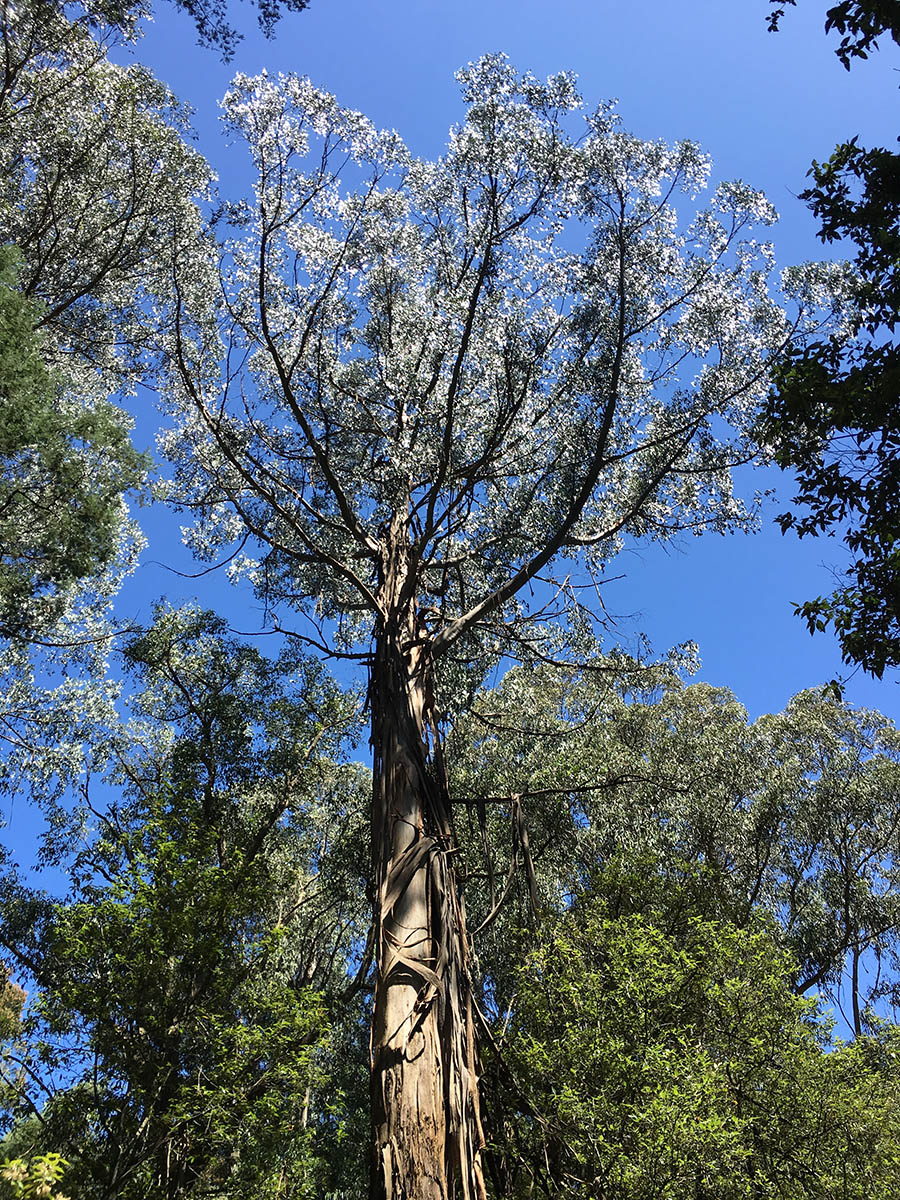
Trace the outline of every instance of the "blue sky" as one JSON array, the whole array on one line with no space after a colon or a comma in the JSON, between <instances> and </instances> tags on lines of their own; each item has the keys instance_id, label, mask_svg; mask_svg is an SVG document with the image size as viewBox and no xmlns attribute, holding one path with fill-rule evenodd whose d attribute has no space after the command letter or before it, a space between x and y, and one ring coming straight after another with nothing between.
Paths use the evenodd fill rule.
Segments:
<instances>
[{"instance_id":1,"label":"blue sky","mask_svg":"<svg viewBox=\"0 0 900 1200\"><path fill-rule=\"evenodd\" d=\"M243 150L227 146L218 129L218 102L234 72L304 73L379 125L396 128L417 155L440 155L449 126L462 115L453 72L484 52L504 50L518 67L541 75L574 69L589 103L615 96L626 127L645 138L694 139L713 157L713 180L739 177L765 190L783 216L773 235L781 265L830 254L815 237L815 223L797 196L812 158L825 158L835 143L858 134L863 142L887 144L896 137L900 56L890 44L848 74L833 55L835 41L822 33L824 2L807 0L787 12L778 36L767 33L765 0L682 0L677 4L660 0L560 0L555 4L464 0L451 6L403 0L375 7L360 0L312 0L308 11L284 17L272 42L260 37L250 7L231 4L232 18L245 35L232 64L221 64L213 52L198 48L191 20L163 3L135 54L193 107L199 145L218 173L223 193L240 196L251 184ZM782 708L791 694L842 673L839 655L830 634L810 638L790 604L831 589L830 568L842 564L843 548L837 540L800 541L782 536L770 521L779 508L777 496L768 502L762 533L752 536L707 536L628 552L612 568L628 577L606 589L605 600L626 640L639 627L659 651L690 638L700 645L703 679L731 687L753 715ZM191 584L152 564L159 561L191 569L173 545L173 523L155 516L145 523L151 540L145 567L125 592L125 615L147 618L151 600L164 591L172 601L193 596L224 611L238 628L255 629L259 620L246 596L232 591L221 577ZM879 683L857 673L846 687L849 700L878 707L900 721L900 696L894 679ZM783 501L789 494L789 480L776 471L743 471L740 486L746 491L776 488ZM151 436L152 416L144 411L138 429L145 443Z\"/></svg>"}]
</instances>

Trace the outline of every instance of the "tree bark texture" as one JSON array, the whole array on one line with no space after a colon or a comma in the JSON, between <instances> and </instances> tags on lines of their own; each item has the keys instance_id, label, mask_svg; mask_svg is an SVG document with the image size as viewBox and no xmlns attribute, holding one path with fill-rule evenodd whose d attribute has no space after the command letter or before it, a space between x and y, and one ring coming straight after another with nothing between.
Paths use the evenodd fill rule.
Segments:
<instances>
[{"instance_id":1,"label":"tree bark texture","mask_svg":"<svg viewBox=\"0 0 900 1200\"><path fill-rule=\"evenodd\" d=\"M485 1200L481 1155L484 1142L480 1116L473 1005L465 915L454 869L455 844L447 785L433 711L433 672L427 633L417 624L415 598L407 595L410 579L405 538L395 536L384 561L382 590L387 615L377 630L370 692L373 753L373 845L376 885L377 973L371 1047L373 1137L372 1200Z\"/></svg>"}]
</instances>

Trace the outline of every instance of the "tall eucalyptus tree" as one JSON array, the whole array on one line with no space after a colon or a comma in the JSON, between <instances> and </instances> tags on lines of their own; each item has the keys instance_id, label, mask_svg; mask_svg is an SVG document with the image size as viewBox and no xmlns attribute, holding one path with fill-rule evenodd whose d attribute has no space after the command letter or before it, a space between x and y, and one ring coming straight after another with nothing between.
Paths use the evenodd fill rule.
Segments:
<instances>
[{"instance_id":1,"label":"tall eucalyptus tree","mask_svg":"<svg viewBox=\"0 0 900 1200\"><path fill-rule=\"evenodd\" d=\"M840 268L810 267L785 273L781 300L770 294L771 254L749 231L775 219L766 199L739 182L722 185L695 218L682 222L682 207L707 184L708 162L695 145L647 143L625 133L608 107L587 111L566 73L541 83L493 55L460 72L467 114L437 162L413 158L396 133L382 133L301 78L238 77L223 106L230 134L248 144L259 176L253 199L230 209L236 235L221 246L219 280L185 269L172 353L173 456L184 505L197 514L193 543L202 554L259 555L241 559L269 609L294 607L311 623L293 631L326 651L367 663L374 767L372 826L377 973L372 1044L375 1197L428 1199L484 1196L477 1057L466 921L442 742L445 720L488 658L540 641L541 607L553 595L575 634L582 612L568 570L600 571L626 538L665 538L681 530L727 530L752 520L732 491L729 469L748 454L743 435L784 344L813 332L842 287Z\"/></svg>"}]
</instances>

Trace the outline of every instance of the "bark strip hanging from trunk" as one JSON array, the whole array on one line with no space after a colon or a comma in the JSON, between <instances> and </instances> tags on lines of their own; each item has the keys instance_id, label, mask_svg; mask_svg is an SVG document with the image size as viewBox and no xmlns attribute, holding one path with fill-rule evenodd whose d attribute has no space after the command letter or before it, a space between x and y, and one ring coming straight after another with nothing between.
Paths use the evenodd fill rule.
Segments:
<instances>
[{"instance_id":1,"label":"bark strip hanging from trunk","mask_svg":"<svg viewBox=\"0 0 900 1200\"><path fill-rule=\"evenodd\" d=\"M374 762L372 834L376 876L377 975L371 1049L374 1154L371 1200L448 1200L460 1193L465 1200L486 1200L481 1159L484 1140L480 1116L474 1017L464 905L457 888L453 856L456 850L447 787L432 715L432 669L426 641L417 639L412 605L406 622L386 625L377 634L370 695Z\"/></svg>"}]
</instances>

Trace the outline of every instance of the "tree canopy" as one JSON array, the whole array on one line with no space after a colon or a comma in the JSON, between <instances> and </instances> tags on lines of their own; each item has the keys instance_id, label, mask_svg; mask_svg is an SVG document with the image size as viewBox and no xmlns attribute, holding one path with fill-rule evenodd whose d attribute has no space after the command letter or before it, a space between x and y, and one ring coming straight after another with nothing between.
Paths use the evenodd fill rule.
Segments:
<instances>
[{"instance_id":1,"label":"tree canopy","mask_svg":"<svg viewBox=\"0 0 900 1200\"><path fill-rule=\"evenodd\" d=\"M246 141L259 174L257 199L234 208L235 236L223 244L221 285L189 279L173 346L172 403L179 419L165 445L178 470L181 503L198 517L193 546L208 558L247 539L261 550L248 553L243 567L267 602L339 622L338 651L367 640L369 623L358 614L383 612L378 590L387 531L400 520L409 544L409 583L437 658L475 627L509 646L519 631L514 615L524 585L560 558L584 558L598 576L626 537L666 538L678 531L737 528L750 519L731 489L730 466L747 458L744 436L767 388L768 370L791 338L801 342L832 316L848 280L840 265L809 265L774 279L769 248L750 234L775 219L766 198L741 183L723 183L694 220L680 220L681 197L704 189L710 164L694 144L646 143L626 133L609 109L586 110L569 75L538 83L495 55L459 74L468 113L438 163L416 161L393 133L383 134L302 79L238 78L224 105L233 137ZM189 306L221 292L218 311Z\"/></svg>"},{"instance_id":2,"label":"tree canopy","mask_svg":"<svg viewBox=\"0 0 900 1200\"><path fill-rule=\"evenodd\" d=\"M39 634L119 559L130 535L122 495L142 482L148 464L129 444L130 419L113 398L123 399L144 375L152 353L148 307L161 317L170 286L172 225L196 226L199 217L192 198L205 188L209 173L200 155L186 146L184 117L170 93L141 68L114 66L87 21L69 21L63 10L42 0L27 0L2 10L3 53L0 65L0 454L0 622L6 634Z\"/></svg>"},{"instance_id":3,"label":"tree canopy","mask_svg":"<svg viewBox=\"0 0 900 1200\"><path fill-rule=\"evenodd\" d=\"M515 670L477 702L454 732L463 844L466 852L467 898L483 986L486 1118L492 1147L489 1168L495 1195L658 1196L890 1195L897 1185L894 1099L895 1007L898 882L892 871L897 825L898 731L876 713L852 710L817 692L796 696L784 712L751 722L730 692L645 671L626 677L617 669L567 677L548 671ZM857 1033L851 1047L831 1040L828 1002Z\"/></svg>"}]
</instances>

